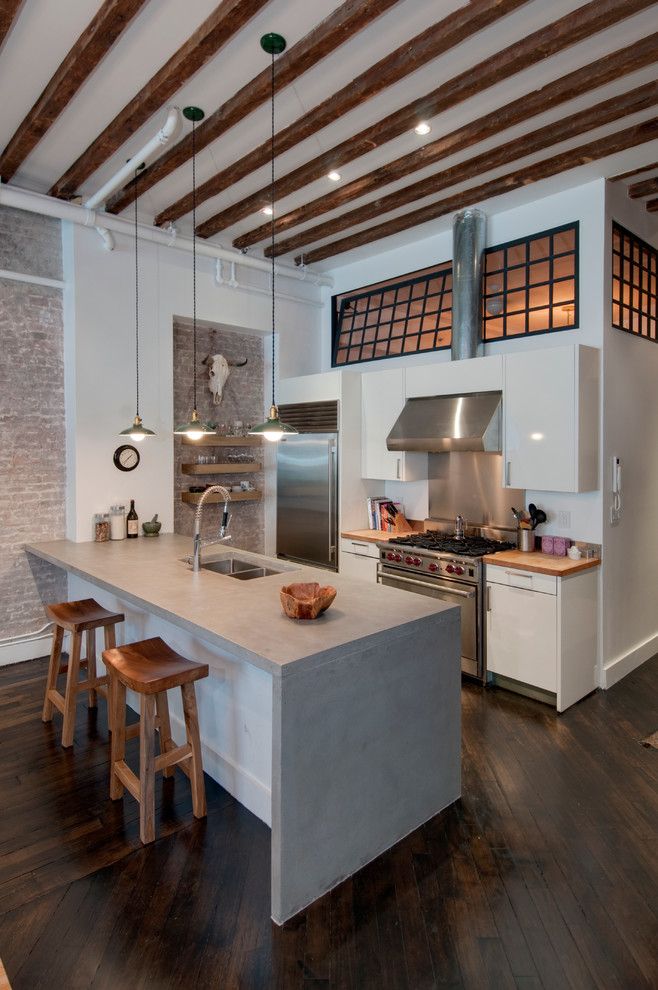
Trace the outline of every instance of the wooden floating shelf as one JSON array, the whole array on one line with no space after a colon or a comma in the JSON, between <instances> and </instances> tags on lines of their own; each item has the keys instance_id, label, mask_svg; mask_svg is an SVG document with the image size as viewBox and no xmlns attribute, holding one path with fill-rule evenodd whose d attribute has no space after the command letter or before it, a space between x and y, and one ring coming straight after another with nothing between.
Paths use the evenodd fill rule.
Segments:
<instances>
[{"instance_id":1,"label":"wooden floating shelf","mask_svg":"<svg viewBox=\"0 0 658 990\"><path fill-rule=\"evenodd\" d=\"M247 501L258 501L262 499L262 492L258 490L242 492L230 494L230 502ZM204 493L181 492L181 499L184 503L193 504L198 504L203 494ZM204 504L224 502L224 498L218 493L213 493L206 498Z\"/></svg>"},{"instance_id":2,"label":"wooden floating shelf","mask_svg":"<svg viewBox=\"0 0 658 990\"><path fill-rule=\"evenodd\" d=\"M182 473L186 475L210 475L251 473L261 471L261 464L258 462L243 462L245 463L189 464L182 464Z\"/></svg>"},{"instance_id":3,"label":"wooden floating shelf","mask_svg":"<svg viewBox=\"0 0 658 990\"><path fill-rule=\"evenodd\" d=\"M232 437L213 434L208 434L203 436L198 440L192 440L185 436L182 437L182 444L199 447L204 446L250 447L262 445L262 438L256 435L252 436L240 436Z\"/></svg>"}]
</instances>

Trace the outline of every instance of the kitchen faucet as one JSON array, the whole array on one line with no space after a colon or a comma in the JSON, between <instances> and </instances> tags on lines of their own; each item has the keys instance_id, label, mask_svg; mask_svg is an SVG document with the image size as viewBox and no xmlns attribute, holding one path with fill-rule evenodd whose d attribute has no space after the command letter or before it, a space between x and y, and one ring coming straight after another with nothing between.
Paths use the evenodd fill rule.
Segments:
<instances>
[{"instance_id":1,"label":"kitchen faucet","mask_svg":"<svg viewBox=\"0 0 658 990\"><path fill-rule=\"evenodd\" d=\"M217 493L223 496L224 502L221 524L218 537L207 541L204 545L206 546L221 542L230 540L231 536L227 534L230 517L228 510L228 504L230 500L230 491L222 485L211 485L202 494L196 509L194 524L193 551L191 562L193 571L198 572L200 568L200 555L202 544L200 532L201 528L201 522L204 504L208 496Z\"/></svg>"},{"instance_id":2,"label":"kitchen faucet","mask_svg":"<svg viewBox=\"0 0 658 990\"><path fill-rule=\"evenodd\" d=\"M465 522L464 518L461 514L457 514L455 521L455 525L454 538L458 540L464 539Z\"/></svg>"}]
</instances>

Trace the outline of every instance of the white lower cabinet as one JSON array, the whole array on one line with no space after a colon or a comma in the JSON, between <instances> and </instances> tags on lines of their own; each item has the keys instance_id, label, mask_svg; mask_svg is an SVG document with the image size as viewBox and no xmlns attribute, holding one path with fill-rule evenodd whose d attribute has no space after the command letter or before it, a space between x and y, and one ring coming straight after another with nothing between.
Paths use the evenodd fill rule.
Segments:
<instances>
[{"instance_id":1,"label":"white lower cabinet","mask_svg":"<svg viewBox=\"0 0 658 990\"><path fill-rule=\"evenodd\" d=\"M561 712L596 688L598 569L593 569L562 578L496 566L487 565L487 644L487 669L492 673L530 687L555 694L557 710Z\"/></svg>"},{"instance_id":2,"label":"white lower cabinet","mask_svg":"<svg viewBox=\"0 0 658 990\"><path fill-rule=\"evenodd\" d=\"M377 578L377 565L379 558L379 551L376 544L370 542L342 539L340 546L339 573L346 578L363 580L375 583Z\"/></svg>"}]
</instances>

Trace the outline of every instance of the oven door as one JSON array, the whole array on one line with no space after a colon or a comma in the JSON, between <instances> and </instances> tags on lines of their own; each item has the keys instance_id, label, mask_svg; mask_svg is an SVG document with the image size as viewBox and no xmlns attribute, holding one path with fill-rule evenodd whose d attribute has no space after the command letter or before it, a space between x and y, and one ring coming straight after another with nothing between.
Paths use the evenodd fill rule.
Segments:
<instances>
[{"instance_id":1,"label":"oven door","mask_svg":"<svg viewBox=\"0 0 658 990\"><path fill-rule=\"evenodd\" d=\"M408 576L380 565L378 568L377 581L383 585L420 594L443 601L453 605L459 605L461 612L461 640L462 668L465 672L474 676L479 676L477 641L478 624L477 619L477 587L435 578L422 578Z\"/></svg>"}]
</instances>

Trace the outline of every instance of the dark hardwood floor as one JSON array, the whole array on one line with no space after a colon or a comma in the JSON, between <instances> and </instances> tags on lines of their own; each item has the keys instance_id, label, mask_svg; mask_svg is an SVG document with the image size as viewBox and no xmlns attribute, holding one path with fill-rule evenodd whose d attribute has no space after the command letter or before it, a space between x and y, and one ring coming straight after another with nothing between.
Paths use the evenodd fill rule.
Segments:
<instances>
[{"instance_id":1,"label":"dark hardwood floor","mask_svg":"<svg viewBox=\"0 0 658 990\"><path fill-rule=\"evenodd\" d=\"M657 657L608 692L595 694L560 717L543 705L502 692L463 687L463 799L279 930L269 920L269 830L208 778L208 820L192 819L188 783L183 777L157 783L159 841L145 849L139 843L136 803L127 797L115 804L108 799L106 717L102 700L98 715L79 709L74 750L59 747L60 724L45 726L39 721L46 661L38 660L0 670L0 954L15 989L118 990L141 988L245 988L397 990L435 987L634 990L658 987L658 750L642 748L641 741L658 728L658 661Z\"/></svg>"}]
</instances>

